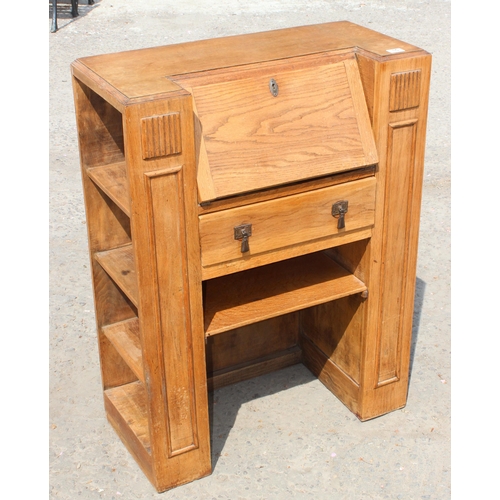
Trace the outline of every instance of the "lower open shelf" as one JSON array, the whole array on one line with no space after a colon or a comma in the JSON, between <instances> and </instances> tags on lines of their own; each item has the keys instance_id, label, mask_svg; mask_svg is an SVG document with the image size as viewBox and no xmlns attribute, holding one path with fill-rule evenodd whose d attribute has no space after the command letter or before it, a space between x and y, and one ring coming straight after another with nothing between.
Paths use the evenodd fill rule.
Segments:
<instances>
[{"instance_id":1,"label":"lower open shelf","mask_svg":"<svg viewBox=\"0 0 500 500\"><path fill-rule=\"evenodd\" d=\"M250 324L365 291L367 287L363 282L322 252L317 252L205 281L204 304L204 324L206 337ZM132 245L125 246L96 254L96 259L115 282L134 303L138 304L137 280Z\"/></svg>"},{"instance_id":2,"label":"lower open shelf","mask_svg":"<svg viewBox=\"0 0 500 500\"><path fill-rule=\"evenodd\" d=\"M204 315L206 337L209 336L330 301L354 294L364 292L367 288L365 284L322 252L318 252L210 280L205 282Z\"/></svg>"},{"instance_id":3,"label":"lower open shelf","mask_svg":"<svg viewBox=\"0 0 500 500\"><path fill-rule=\"evenodd\" d=\"M204 319L205 335L209 336L323 303L366 291L367 287L363 282L322 252L317 252L205 281L204 300ZM137 307L138 301L137 279L132 244L118 248L97 253L96 259L114 281ZM135 339L126 334L126 341ZM140 373L135 374L141 379Z\"/></svg>"},{"instance_id":4,"label":"lower open shelf","mask_svg":"<svg viewBox=\"0 0 500 500\"><path fill-rule=\"evenodd\" d=\"M150 453L151 449L148 419L147 400L147 394L145 386L142 382L138 381L113 388L104 391L105 405L110 419L121 436L129 443L133 443L136 453L144 452Z\"/></svg>"}]
</instances>

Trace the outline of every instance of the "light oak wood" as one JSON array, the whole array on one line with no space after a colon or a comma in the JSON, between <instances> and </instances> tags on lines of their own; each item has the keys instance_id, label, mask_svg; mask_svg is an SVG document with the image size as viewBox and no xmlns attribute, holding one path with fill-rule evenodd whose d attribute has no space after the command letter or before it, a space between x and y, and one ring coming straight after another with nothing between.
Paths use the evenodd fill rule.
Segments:
<instances>
[{"instance_id":1,"label":"light oak wood","mask_svg":"<svg viewBox=\"0 0 500 500\"><path fill-rule=\"evenodd\" d=\"M322 351L315 343L310 340L308 336L301 336L300 341L304 362L311 372L317 376L320 381L338 397L351 411L357 415L359 414L359 387L354 380L350 377L333 362L329 356Z\"/></svg>"},{"instance_id":2,"label":"light oak wood","mask_svg":"<svg viewBox=\"0 0 500 500\"><path fill-rule=\"evenodd\" d=\"M214 390L229 385L256 377L302 362L302 351L297 345L285 351L274 353L256 360L238 365L225 370L215 371L210 374L208 380L208 386L210 390Z\"/></svg>"},{"instance_id":3,"label":"light oak wood","mask_svg":"<svg viewBox=\"0 0 500 500\"><path fill-rule=\"evenodd\" d=\"M299 312L274 317L270 319L234 329L224 333L207 337L206 342L207 374L224 373L230 372L242 366L250 365L272 356L287 352L298 346Z\"/></svg>"},{"instance_id":4,"label":"light oak wood","mask_svg":"<svg viewBox=\"0 0 500 500\"><path fill-rule=\"evenodd\" d=\"M207 280L258 267L304 255L321 250L328 249L340 245L344 245L354 241L363 240L372 236L372 228L344 232L341 236L336 234L313 240L309 242L301 242L289 247L280 248L270 252L255 255L250 259L239 259L222 263L207 267L202 268L202 274L203 280Z\"/></svg>"},{"instance_id":5,"label":"light oak wood","mask_svg":"<svg viewBox=\"0 0 500 500\"><path fill-rule=\"evenodd\" d=\"M80 147L80 154L89 246L91 261L95 311L102 381L104 389L135 381L136 377L108 339L102 332L103 325L127 319L136 315L135 306L130 302L104 270L98 265L93 257L96 252L130 243L131 239L130 219L123 213L87 175L87 171L93 166L124 161L122 119L119 112L101 97L77 80L74 80L74 96L77 112L76 117Z\"/></svg>"},{"instance_id":6,"label":"light oak wood","mask_svg":"<svg viewBox=\"0 0 500 500\"><path fill-rule=\"evenodd\" d=\"M195 171L192 167L194 160L192 110L190 98L187 94L164 101L154 101L128 107L125 111L126 134L129 140L125 142L125 152L132 205L131 219L133 252L139 292L138 304L144 372L147 386L149 427L151 439L153 482L158 490L162 491L209 474L211 470L204 332L202 318L201 277L197 222ZM176 128L172 135L177 143L180 137L180 153L145 159L144 143L149 144L149 139L143 136L151 133L151 129L144 126L143 118L176 114L180 115L180 128ZM164 120L162 126L167 127L171 121Z\"/></svg>"},{"instance_id":7,"label":"light oak wood","mask_svg":"<svg viewBox=\"0 0 500 500\"><path fill-rule=\"evenodd\" d=\"M376 176L377 184L375 222L373 235L364 254L356 246L336 247L333 253L337 259L367 283L370 293L369 299L355 311L350 311L354 323L359 322L361 330L374 333L356 339L355 331L345 330L350 342L354 342L359 353L360 387L356 401L343 400L363 421L404 406L406 402L412 331L412 320L419 218L423 169L423 159L430 73L430 56L419 55L413 58L392 60L369 68L366 79L379 93L379 99L373 99L373 125L379 153L379 168ZM325 365L321 378L334 393L337 389L331 381L339 366L333 360L332 353L323 354L332 362ZM305 362L314 372L314 360L305 355ZM305 330L307 338L314 337L314 330ZM362 256L357 263L352 255ZM415 71L421 71L419 78L415 78ZM411 95L403 97L405 90Z\"/></svg>"},{"instance_id":8,"label":"light oak wood","mask_svg":"<svg viewBox=\"0 0 500 500\"><path fill-rule=\"evenodd\" d=\"M211 473L208 391L302 361L361 421L404 407L407 395L419 221L431 56L415 46L345 21L82 58L71 64L105 410L111 424L156 489L162 492ZM234 239L234 226L251 223L250 252L241 253L241 242ZM342 200L350 202L343 229L331 214L332 203ZM268 88L271 77L279 84L279 94L274 97Z\"/></svg>"},{"instance_id":9,"label":"light oak wood","mask_svg":"<svg viewBox=\"0 0 500 500\"><path fill-rule=\"evenodd\" d=\"M73 67L79 79L81 79L95 91L106 94L119 110L131 100L145 99L157 94L161 99L177 91L180 87L167 77L222 68L229 68L240 65L261 63L329 51L340 51L361 49L377 59L399 58L401 54L392 55L388 50L398 48L404 51L404 56L422 52L418 47L346 21L298 27L184 43L167 46L81 58Z\"/></svg>"},{"instance_id":10,"label":"light oak wood","mask_svg":"<svg viewBox=\"0 0 500 500\"><path fill-rule=\"evenodd\" d=\"M141 382L145 383L142 360L142 351L140 339L139 321L136 317L131 319L109 325L103 327L103 332L113 345L119 354Z\"/></svg>"},{"instance_id":11,"label":"light oak wood","mask_svg":"<svg viewBox=\"0 0 500 500\"><path fill-rule=\"evenodd\" d=\"M133 382L133 383L106 390L104 395L115 408L117 412L122 418L146 451L150 453L150 443L147 416L147 397L145 388L143 384L139 382Z\"/></svg>"},{"instance_id":12,"label":"light oak wood","mask_svg":"<svg viewBox=\"0 0 500 500\"><path fill-rule=\"evenodd\" d=\"M263 201L271 200L332 186L369 177L375 175L376 166L373 165L344 172L313 179L309 179L296 183L265 189L255 192L243 194L233 197L226 198L200 203L198 209L199 214L201 215L237 207L244 206Z\"/></svg>"},{"instance_id":13,"label":"light oak wood","mask_svg":"<svg viewBox=\"0 0 500 500\"><path fill-rule=\"evenodd\" d=\"M139 301L139 296L137 284L137 279L135 267L135 263L132 249L132 245L127 245L116 249L100 252L95 254L95 259L102 267L119 287L127 296L136 307Z\"/></svg>"},{"instance_id":14,"label":"light oak wood","mask_svg":"<svg viewBox=\"0 0 500 500\"><path fill-rule=\"evenodd\" d=\"M152 481L155 481L152 470L151 451L151 446L147 412L147 395L145 387L139 381L109 389L104 392L104 401L108 419L129 451L136 460L148 478Z\"/></svg>"},{"instance_id":15,"label":"light oak wood","mask_svg":"<svg viewBox=\"0 0 500 500\"><path fill-rule=\"evenodd\" d=\"M181 85L188 84L197 108L196 120L203 124L198 173L199 198L200 202L356 168L377 163L377 156L362 87L354 57L337 63L335 56L327 55L294 59L241 68L229 79L227 69L175 79ZM279 86L278 96L274 98L268 85L273 78ZM204 182L211 174L212 182Z\"/></svg>"},{"instance_id":16,"label":"light oak wood","mask_svg":"<svg viewBox=\"0 0 500 500\"><path fill-rule=\"evenodd\" d=\"M217 264L238 260L245 260L249 267L254 266L253 257L261 254L292 247L336 235L341 235L373 226L375 201L375 181L374 177L277 199L200 216L200 238L202 257L202 264L204 268ZM249 252L241 253L241 242L234 239L234 227L243 224L252 224L252 235L249 239ZM346 200L350 203L345 218L345 227L338 230L338 220L332 216L332 205L339 200ZM285 251L281 258L287 258Z\"/></svg>"},{"instance_id":17,"label":"light oak wood","mask_svg":"<svg viewBox=\"0 0 500 500\"><path fill-rule=\"evenodd\" d=\"M374 133L378 146L381 167L378 180L375 224L381 228L371 241L373 259L371 267L373 299L366 303L366 328L377 333L365 339L361 358L364 369L363 390L361 397L363 404L363 420L382 414L405 405L408 385L414 294L415 289L418 230L422 188L423 165L431 60L430 55L420 55L412 58L389 61L379 65L375 78L376 84L387 90L374 107ZM391 95L401 95L401 90L392 88L402 82L412 97L407 101L413 107L391 111ZM420 79L393 77L406 72L412 74L416 71L421 71ZM400 211L398 218L391 215L395 209ZM414 107L416 92L419 96L418 106ZM418 80L418 89L413 85L405 85Z\"/></svg>"},{"instance_id":18,"label":"light oak wood","mask_svg":"<svg viewBox=\"0 0 500 500\"><path fill-rule=\"evenodd\" d=\"M302 309L364 291L366 287L361 281L327 257L320 253L304 256L251 270L214 279L207 283L205 310L205 330L207 336L216 334L255 322Z\"/></svg>"},{"instance_id":19,"label":"light oak wood","mask_svg":"<svg viewBox=\"0 0 500 500\"><path fill-rule=\"evenodd\" d=\"M88 175L111 199L129 218L130 216L130 199L126 167L125 161L97 167L92 167L87 170Z\"/></svg>"},{"instance_id":20,"label":"light oak wood","mask_svg":"<svg viewBox=\"0 0 500 500\"><path fill-rule=\"evenodd\" d=\"M359 294L307 309L301 313L301 330L314 345L341 371L355 383L359 385L360 381L361 369L360 361L361 357L362 323L360 317L356 313L366 300Z\"/></svg>"},{"instance_id":21,"label":"light oak wood","mask_svg":"<svg viewBox=\"0 0 500 500\"><path fill-rule=\"evenodd\" d=\"M122 115L116 108L100 95L94 92L79 80L74 80L74 86L75 100L79 110L77 117L79 139L81 144L86 144L80 151L81 161L84 168L113 164L124 160L124 144Z\"/></svg>"}]
</instances>

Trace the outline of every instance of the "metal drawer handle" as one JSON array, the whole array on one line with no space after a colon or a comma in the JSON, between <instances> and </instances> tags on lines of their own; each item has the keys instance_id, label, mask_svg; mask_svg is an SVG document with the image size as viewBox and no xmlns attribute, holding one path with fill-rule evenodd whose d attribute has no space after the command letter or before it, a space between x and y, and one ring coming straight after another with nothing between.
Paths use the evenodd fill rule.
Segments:
<instances>
[{"instance_id":1,"label":"metal drawer handle","mask_svg":"<svg viewBox=\"0 0 500 500\"><path fill-rule=\"evenodd\" d=\"M348 210L348 200L342 200L337 202L332 205L332 216L338 219L337 229L345 229L345 215Z\"/></svg>"},{"instance_id":2,"label":"metal drawer handle","mask_svg":"<svg viewBox=\"0 0 500 500\"><path fill-rule=\"evenodd\" d=\"M249 243L248 239L252 234L252 224L244 224L239 226L234 227L234 240L241 240L241 253L245 253L249 251Z\"/></svg>"}]
</instances>

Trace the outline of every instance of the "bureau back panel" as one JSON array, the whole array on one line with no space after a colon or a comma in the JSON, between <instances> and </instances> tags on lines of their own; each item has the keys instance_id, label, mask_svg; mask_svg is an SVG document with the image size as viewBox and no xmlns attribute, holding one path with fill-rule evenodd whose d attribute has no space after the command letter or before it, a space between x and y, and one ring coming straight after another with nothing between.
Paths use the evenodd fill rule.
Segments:
<instances>
[{"instance_id":1,"label":"bureau back panel","mask_svg":"<svg viewBox=\"0 0 500 500\"><path fill-rule=\"evenodd\" d=\"M205 201L348 170L377 163L377 155L357 64L352 55L340 60L329 53L311 56L179 77L174 80L191 92L194 97L199 199Z\"/></svg>"}]
</instances>

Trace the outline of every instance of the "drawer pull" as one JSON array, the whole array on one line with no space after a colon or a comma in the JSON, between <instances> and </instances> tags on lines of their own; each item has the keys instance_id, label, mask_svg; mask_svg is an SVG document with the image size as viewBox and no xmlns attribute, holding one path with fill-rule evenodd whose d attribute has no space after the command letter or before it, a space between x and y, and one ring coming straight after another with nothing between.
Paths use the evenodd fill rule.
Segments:
<instances>
[{"instance_id":1,"label":"drawer pull","mask_svg":"<svg viewBox=\"0 0 500 500\"><path fill-rule=\"evenodd\" d=\"M248 239L252 234L252 224L244 224L239 226L234 227L234 240L241 240L241 253L245 253L249 251L249 243Z\"/></svg>"},{"instance_id":2,"label":"drawer pull","mask_svg":"<svg viewBox=\"0 0 500 500\"><path fill-rule=\"evenodd\" d=\"M333 204L332 209L332 216L338 219L337 229L345 229L345 215L348 210L348 200L342 200Z\"/></svg>"}]
</instances>

